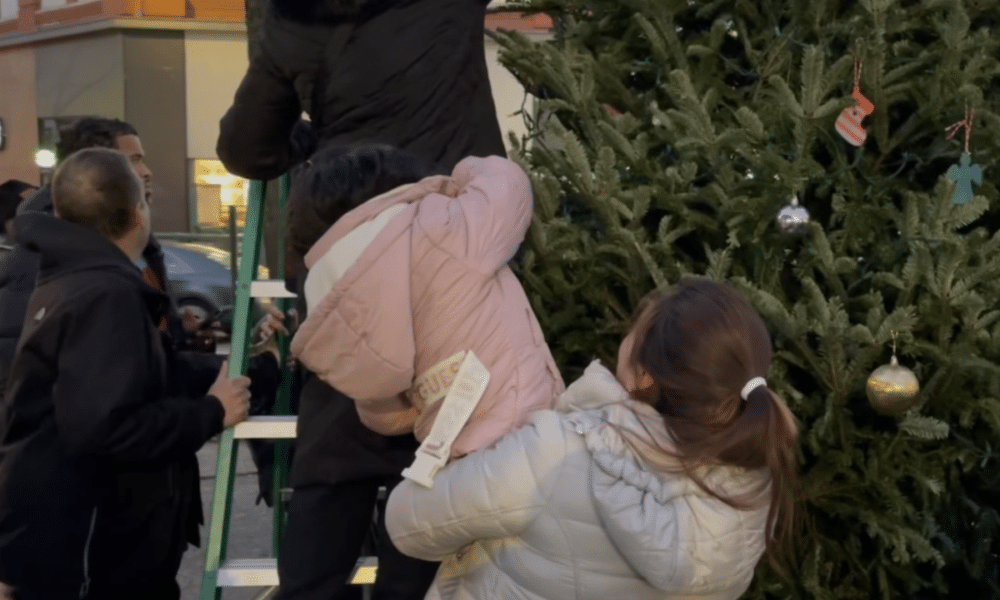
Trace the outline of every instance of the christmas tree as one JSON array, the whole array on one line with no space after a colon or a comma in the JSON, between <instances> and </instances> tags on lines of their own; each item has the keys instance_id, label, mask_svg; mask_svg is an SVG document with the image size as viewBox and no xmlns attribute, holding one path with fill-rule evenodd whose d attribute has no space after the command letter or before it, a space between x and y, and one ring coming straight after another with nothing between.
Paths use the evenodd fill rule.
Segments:
<instances>
[{"instance_id":1,"label":"christmas tree","mask_svg":"<svg viewBox=\"0 0 1000 600\"><path fill-rule=\"evenodd\" d=\"M502 62L540 102L526 139L515 140L517 158L532 175L536 192L536 217L516 266L568 382L595 356L611 364L634 307L648 290L698 276L727 282L744 292L769 323L777 352L768 385L786 400L802 423L802 505L813 529L799 543L794 581L784 581L762 565L747 598L941 598L960 593L971 600L1000 597L1000 301L1000 199L990 178L1000 172L1000 2L963 0L761 0L529 0L508 8L547 13L555 19L555 40L537 43L511 31L498 33ZM914 375L921 388L912 401L887 407L871 374L894 355L900 364L890 376ZM793 198L810 214L806 223L791 205ZM965 124L951 140L945 132L958 121Z\"/></svg>"}]
</instances>

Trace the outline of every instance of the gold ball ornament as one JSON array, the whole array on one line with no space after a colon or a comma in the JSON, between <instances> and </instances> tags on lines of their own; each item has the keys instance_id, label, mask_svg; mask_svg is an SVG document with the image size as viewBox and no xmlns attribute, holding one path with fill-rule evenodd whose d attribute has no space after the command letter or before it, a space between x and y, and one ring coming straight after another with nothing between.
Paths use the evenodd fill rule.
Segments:
<instances>
[{"instance_id":1,"label":"gold ball ornament","mask_svg":"<svg viewBox=\"0 0 1000 600\"><path fill-rule=\"evenodd\" d=\"M866 387L868 398L873 409L880 414L888 416L900 416L908 411L914 405L919 393L919 382L911 370L899 364L895 354L891 360L890 364L878 367L868 378Z\"/></svg>"}]
</instances>

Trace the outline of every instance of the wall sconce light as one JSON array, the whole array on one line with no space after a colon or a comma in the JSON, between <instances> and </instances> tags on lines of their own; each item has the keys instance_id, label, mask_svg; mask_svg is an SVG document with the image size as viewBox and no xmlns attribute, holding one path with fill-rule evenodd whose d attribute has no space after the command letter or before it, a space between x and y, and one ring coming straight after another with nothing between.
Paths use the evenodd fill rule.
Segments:
<instances>
[{"instance_id":1,"label":"wall sconce light","mask_svg":"<svg viewBox=\"0 0 1000 600\"><path fill-rule=\"evenodd\" d=\"M54 167L56 163L56 156L53 151L46 149L41 149L35 152L35 162L37 166L43 169L50 169Z\"/></svg>"}]
</instances>

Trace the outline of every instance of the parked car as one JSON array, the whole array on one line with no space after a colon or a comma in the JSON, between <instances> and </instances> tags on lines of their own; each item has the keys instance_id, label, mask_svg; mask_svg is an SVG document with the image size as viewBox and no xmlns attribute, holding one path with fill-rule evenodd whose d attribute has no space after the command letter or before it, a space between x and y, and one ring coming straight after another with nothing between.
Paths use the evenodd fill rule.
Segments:
<instances>
[{"instance_id":1,"label":"parked car","mask_svg":"<svg viewBox=\"0 0 1000 600\"><path fill-rule=\"evenodd\" d=\"M200 323L218 321L225 333L231 333L235 300L232 284L230 265L231 256L229 252L204 244L162 241L167 277L167 292L174 300L182 314L185 309L192 311ZM252 302L253 322L257 322L265 313L265 306L258 298ZM257 279L269 279L269 272L266 267L259 265Z\"/></svg>"}]
</instances>

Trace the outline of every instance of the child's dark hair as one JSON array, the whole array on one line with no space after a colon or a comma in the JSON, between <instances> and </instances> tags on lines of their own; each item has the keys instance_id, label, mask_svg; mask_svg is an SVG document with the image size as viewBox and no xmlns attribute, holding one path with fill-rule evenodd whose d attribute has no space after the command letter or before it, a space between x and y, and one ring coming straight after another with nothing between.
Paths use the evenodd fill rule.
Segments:
<instances>
[{"instance_id":1,"label":"child's dark hair","mask_svg":"<svg viewBox=\"0 0 1000 600\"><path fill-rule=\"evenodd\" d=\"M660 412L674 441L684 472L708 493L736 508L751 508L754 504L745 499L725 497L710 489L695 472L698 467L719 463L753 470L766 469L770 472L770 508L767 520L767 533L778 531L774 540L768 534L767 555L770 563L779 573L788 576L787 561L798 530L796 513L798 474L796 450L797 428L783 401L765 386L756 387L744 402L740 392L751 379L767 376L773 354L772 341L764 321L750 303L733 288L707 280L685 281L669 290L656 290L641 302L634 330L636 338L630 359L632 366L649 374L654 384L649 388L632 392L636 398L651 404Z\"/></svg>"},{"instance_id":2,"label":"child's dark hair","mask_svg":"<svg viewBox=\"0 0 1000 600\"><path fill-rule=\"evenodd\" d=\"M130 124L120 120L98 117L86 117L77 121L71 126L60 131L60 137L56 148L57 160L61 162L77 151L84 149L97 147L115 149L117 148L117 138L128 135L138 135L136 129Z\"/></svg>"},{"instance_id":3,"label":"child's dark hair","mask_svg":"<svg viewBox=\"0 0 1000 600\"><path fill-rule=\"evenodd\" d=\"M372 144L352 147L333 147L318 151L295 175L289 200L288 237L289 249L298 256L304 256L335 222L348 212L368 200L402 185L415 183L432 174L431 166L414 155L388 145Z\"/></svg>"}]
</instances>

